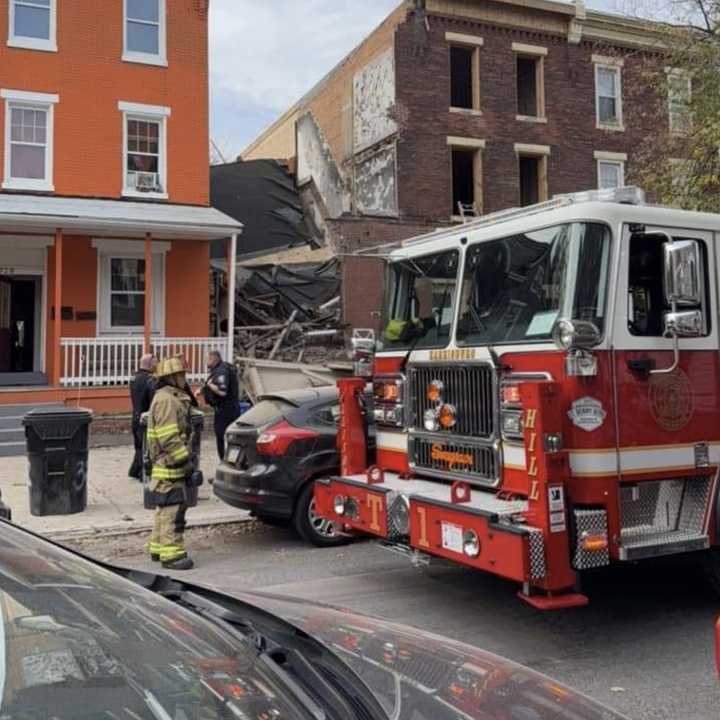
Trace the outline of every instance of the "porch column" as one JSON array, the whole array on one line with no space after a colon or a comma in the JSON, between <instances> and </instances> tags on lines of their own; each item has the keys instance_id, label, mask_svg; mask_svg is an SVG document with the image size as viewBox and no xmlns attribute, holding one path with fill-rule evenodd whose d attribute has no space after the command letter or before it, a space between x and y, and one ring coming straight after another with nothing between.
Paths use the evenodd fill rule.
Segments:
<instances>
[{"instance_id":1,"label":"porch column","mask_svg":"<svg viewBox=\"0 0 720 720\"><path fill-rule=\"evenodd\" d=\"M153 289L152 285L153 273L152 238L151 233L147 232L145 238L145 294L144 317L144 353L148 355L151 351L152 320L153 316L152 310L153 308Z\"/></svg>"},{"instance_id":2,"label":"porch column","mask_svg":"<svg viewBox=\"0 0 720 720\"><path fill-rule=\"evenodd\" d=\"M228 339L227 362L234 363L234 343L235 321L236 272L237 254L237 240L238 236L236 232L231 236L230 243L230 248L228 260Z\"/></svg>"},{"instance_id":3,"label":"porch column","mask_svg":"<svg viewBox=\"0 0 720 720\"><path fill-rule=\"evenodd\" d=\"M62 271L63 257L63 232L61 228L57 228L55 232L54 249L54 309L53 332L53 344L52 355L53 359L52 384L59 387L62 374L61 366L62 358L61 348L62 328L62 285L63 275Z\"/></svg>"}]
</instances>

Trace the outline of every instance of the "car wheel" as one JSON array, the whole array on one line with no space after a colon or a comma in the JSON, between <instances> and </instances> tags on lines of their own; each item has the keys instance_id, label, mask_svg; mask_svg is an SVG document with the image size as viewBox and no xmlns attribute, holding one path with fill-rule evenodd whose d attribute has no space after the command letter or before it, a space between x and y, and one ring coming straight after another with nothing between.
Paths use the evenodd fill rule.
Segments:
<instances>
[{"instance_id":1,"label":"car wheel","mask_svg":"<svg viewBox=\"0 0 720 720\"><path fill-rule=\"evenodd\" d=\"M314 488L314 482L310 482L304 486L298 498L294 514L293 523L295 529L300 536L307 541L319 547L329 547L341 545L347 543L350 539L345 535L339 533L335 524L318 516L315 509Z\"/></svg>"}]
</instances>

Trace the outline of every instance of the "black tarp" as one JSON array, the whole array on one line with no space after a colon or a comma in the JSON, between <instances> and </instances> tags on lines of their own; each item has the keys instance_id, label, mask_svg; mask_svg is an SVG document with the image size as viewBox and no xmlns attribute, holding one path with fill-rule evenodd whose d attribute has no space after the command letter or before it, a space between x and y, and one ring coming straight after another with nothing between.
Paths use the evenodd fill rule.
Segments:
<instances>
[{"instance_id":1,"label":"black tarp","mask_svg":"<svg viewBox=\"0 0 720 720\"><path fill-rule=\"evenodd\" d=\"M278 265L262 265L249 267L238 266L237 271L237 325L251 325L263 321L276 322L288 319L294 310L298 310L297 321L302 322L316 318L320 306L336 297L340 294L340 278L339 265L336 258L321 264L315 263L296 264L288 266Z\"/></svg>"},{"instance_id":2,"label":"black tarp","mask_svg":"<svg viewBox=\"0 0 720 720\"><path fill-rule=\"evenodd\" d=\"M245 225L238 241L238 257L244 259L307 244L320 245L318 234L306 216L296 189L294 177L285 164L276 160L253 160L235 162L214 166L210 168L211 191L211 205ZM217 241L210 246L212 258L227 258L226 241Z\"/></svg>"}]
</instances>

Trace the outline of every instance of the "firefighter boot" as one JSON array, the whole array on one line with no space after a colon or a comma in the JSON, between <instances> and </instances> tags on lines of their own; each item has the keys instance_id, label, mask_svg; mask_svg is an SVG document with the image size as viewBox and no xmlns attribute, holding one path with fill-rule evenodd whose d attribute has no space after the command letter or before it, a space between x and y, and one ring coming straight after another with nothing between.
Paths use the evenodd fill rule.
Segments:
<instances>
[{"instance_id":1,"label":"firefighter boot","mask_svg":"<svg viewBox=\"0 0 720 720\"><path fill-rule=\"evenodd\" d=\"M191 570L194 566L194 562L189 557L185 556L178 559L167 561L162 562L162 567L166 569L175 570Z\"/></svg>"}]
</instances>

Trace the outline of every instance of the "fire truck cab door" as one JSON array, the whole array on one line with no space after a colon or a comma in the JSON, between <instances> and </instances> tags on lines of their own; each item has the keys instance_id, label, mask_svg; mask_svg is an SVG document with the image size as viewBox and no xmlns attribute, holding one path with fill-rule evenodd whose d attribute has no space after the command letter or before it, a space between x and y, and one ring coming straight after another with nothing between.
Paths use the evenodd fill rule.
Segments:
<instances>
[{"instance_id":1,"label":"fire truck cab door","mask_svg":"<svg viewBox=\"0 0 720 720\"><path fill-rule=\"evenodd\" d=\"M713 233L675 227L646 227L641 233L625 225L621 240L613 344L615 370L620 474L624 480L641 479L670 471L687 472L696 467L696 445L720 440L720 426L716 419L720 404L718 376L719 354L718 336L717 261ZM670 241L693 240L699 242L700 258L701 301L692 307L686 304L676 310L702 312L703 328L698 337L679 337L679 362L675 368L674 338L666 336L665 317L673 308L667 299L663 281L665 267L664 246Z\"/></svg>"}]
</instances>

